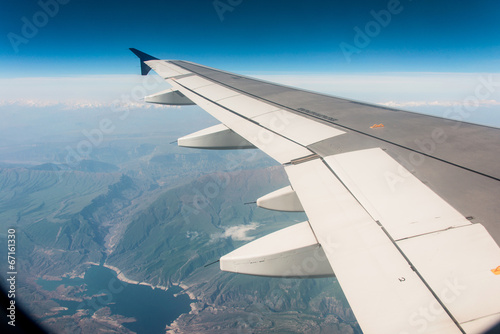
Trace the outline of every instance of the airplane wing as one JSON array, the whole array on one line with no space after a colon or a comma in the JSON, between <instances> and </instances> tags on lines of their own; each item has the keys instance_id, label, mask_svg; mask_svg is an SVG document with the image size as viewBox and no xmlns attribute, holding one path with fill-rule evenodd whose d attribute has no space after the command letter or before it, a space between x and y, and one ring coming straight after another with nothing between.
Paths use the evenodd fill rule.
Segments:
<instances>
[{"instance_id":1,"label":"airplane wing","mask_svg":"<svg viewBox=\"0 0 500 334\"><path fill-rule=\"evenodd\" d=\"M364 333L477 333L485 331L500 320L500 202L500 129L378 106L280 85L180 60L160 60L135 49L130 49L140 58L143 75L152 69L172 85L172 89L146 97L147 102L176 105L196 104L219 120L220 124L180 138L178 144L182 146L215 149L258 148L284 166L291 185L257 199L257 205L273 210L304 211L308 220L255 240L220 259L221 270L247 274L280 277L315 277L336 276ZM460 110L455 110L449 116L460 116Z\"/></svg>"}]
</instances>

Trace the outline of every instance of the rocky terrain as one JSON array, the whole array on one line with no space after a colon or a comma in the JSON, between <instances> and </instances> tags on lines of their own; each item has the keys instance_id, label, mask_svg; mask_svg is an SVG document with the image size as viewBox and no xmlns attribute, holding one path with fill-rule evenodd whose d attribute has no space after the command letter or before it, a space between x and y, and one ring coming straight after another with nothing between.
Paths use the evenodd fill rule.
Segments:
<instances>
[{"instance_id":1,"label":"rocky terrain","mask_svg":"<svg viewBox=\"0 0 500 334\"><path fill-rule=\"evenodd\" d=\"M6 247L5 231L10 227L16 227L18 247L19 299L33 316L56 333L133 332L126 325L135 319L114 313L109 306L69 314L64 302L83 302L89 292L85 285L59 285L53 290L44 289L36 280L59 281L77 277L83 278L91 264L104 264L120 272L121 279L161 287L181 286L192 299L191 312L183 314L164 329L172 333L298 333L360 333L359 328L335 278L313 279L278 279L238 275L221 272L216 264L204 267L221 256L254 239L306 219L303 213L280 213L261 209L250 203L265 194L288 184L282 168L258 151L204 151L183 149L169 144L179 135L174 131L163 131L157 120L170 115L151 114L137 127L123 129L107 141L95 148L89 156L70 166L64 162L64 149L67 145L63 129L59 133L51 127L50 140L41 135L35 138L39 149L33 149L25 139L22 143L10 138L10 146L2 148L0 159L0 248ZM195 130L202 128L205 120L189 124Z\"/></svg>"}]
</instances>

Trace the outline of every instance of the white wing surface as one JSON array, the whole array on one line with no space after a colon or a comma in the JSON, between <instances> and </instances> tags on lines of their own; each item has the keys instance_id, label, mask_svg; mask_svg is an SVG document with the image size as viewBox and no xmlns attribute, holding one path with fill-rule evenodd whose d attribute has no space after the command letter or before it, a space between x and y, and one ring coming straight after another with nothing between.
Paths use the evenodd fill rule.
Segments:
<instances>
[{"instance_id":1,"label":"white wing surface","mask_svg":"<svg viewBox=\"0 0 500 334\"><path fill-rule=\"evenodd\" d=\"M500 321L500 230L498 221L500 217L500 130L492 128L406 112L315 93L262 81L184 61L159 60L135 49L130 49L140 58L143 75L151 68L172 85L172 89L145 99L154 103L173 104L196 104L218 119L222 124L181 138L178 145L217 149L258 148L284 166L291 185L263 197L256 202L269 209L288 211L305 211L308 220L250 243L220 259L221 270L257 275L291 277L313 277L336 276L364 333L481 333Z\"/></svg>"}]
</instances>

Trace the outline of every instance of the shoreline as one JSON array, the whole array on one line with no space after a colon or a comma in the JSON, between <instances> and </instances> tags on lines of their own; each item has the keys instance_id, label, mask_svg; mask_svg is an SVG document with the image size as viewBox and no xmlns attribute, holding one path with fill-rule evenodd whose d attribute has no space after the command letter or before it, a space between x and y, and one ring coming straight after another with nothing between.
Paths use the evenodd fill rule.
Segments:
<instances>
[{"instance_id":1,"label":"shoreline","mask_svg":"<svg viewBox=\"0 0 500 334\"><path fill-rule=\"evenodd\" d=\"M179 286L183 291L183 292L189 296L191 300L196 301L198 301L198 299L193 293L189 291L190 287L182 283L172 283L173 286Z\"/></svg>"},{"instance_id":2,"label":"shoreline","mask_svg":"<svg viewBox=\"0 0 500 334\"><path fill-rule=\"evenodd\" d=\"M118 279L123 282L136 285L143 285L151 287L153 290L156 289L160 289L166 291L168 290L168 287L163 286L159 285L154 285L146 282L142 282L130 279L126 277L120 269L114 266L107 264L103 264L102 266L109 269L115 272L117 276ZM86 264L88 264L96 266L101 266L99 263L91 262L86 262Z\"/></svg>"},{"instance_id":3,"label":"shoreline","mask_svg":"<svg viewBox=\"0 0 500 334\"><path fill-rule=\"evenodd\" d=\"M139 285L143 285L151 287L153 290L157 288L166 291L168 290L168 287L157 285L155 286L149 283L141 282L127 278L120 269L114 266L107 264L103 264L102 266L112 270L116 273L118 279L123 282L130 284ZM200 309L197 304L201 301L190 291L189 292L190 287L182 283L172 283L172 286L177 286L183 289L181 293L174 294L174 298L183 293L189 297L191 301L190 305L191 309L187 314L196 314ZM177 321L178 318L169 325L167 325L167 333L170 333L170 331L175 329L178 326ZM101 266L99 263L91 262L86 262L86 264L97 266ZM181 314L179 317L183 316Z\"/></svg>"}]
</instances>

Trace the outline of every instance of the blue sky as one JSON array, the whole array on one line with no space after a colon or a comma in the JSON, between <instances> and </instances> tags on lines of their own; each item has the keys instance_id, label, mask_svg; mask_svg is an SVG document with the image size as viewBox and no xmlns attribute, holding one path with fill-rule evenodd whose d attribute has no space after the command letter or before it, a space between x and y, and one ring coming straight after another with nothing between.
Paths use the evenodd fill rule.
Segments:
<instances>
[{"instance_id":1,"label":"blue sky","mask_svg":"<svg viewBox=\"0 0 500 334\"><path fill-rule=\"evenodd\" d=\"M233 71L264 71L285 72L296 71L337 73L418 71L423 72L496 72L500 65L500 3L496 1L425 1L421 0L359 1L273 1L251 0L144 1L132 0L110 1L84 0L41 0L46 6L31 0L3 1L0 22L2 37L0 44L0 77L68 76L86 74L128 74L138 70L138 66L128 47L135 47L161 58L185 59ZM341 45L354 46L358 52L346 57ZM356 39L357 30L368 34L368 39ZM35 31L24 28L27 21L35 25ZM383 24L378 22L373 13L381 17ZM389 18L381 13L391 13Z\"/></svg>"},{"instance_id":2,"label":"blue sky","mask_svg":"<svg viewBox=\"0 0 500 334\"><path fill-rule=\"evenodd\" d=\"M141 1L135 0L106 1L88 0L17 0L3 2L0 19L0 106L18 103L35 107L65 103L65 108L107 104L129 93L138 85L142 85L138 60L127 48L134 47L162 59L183 59L226 70L338 96L442 116L450 109L469 101L478 89L483 90L485 80L495 83L494 89L479 103L469 121L500 126L500 6L498 0L472 2L455 0L437 1L411 0L296 1L230 0ZM168 88L159 84L156 90ZM139 99L135 105L143 105Z\"/></svg>"}]
</instances>

